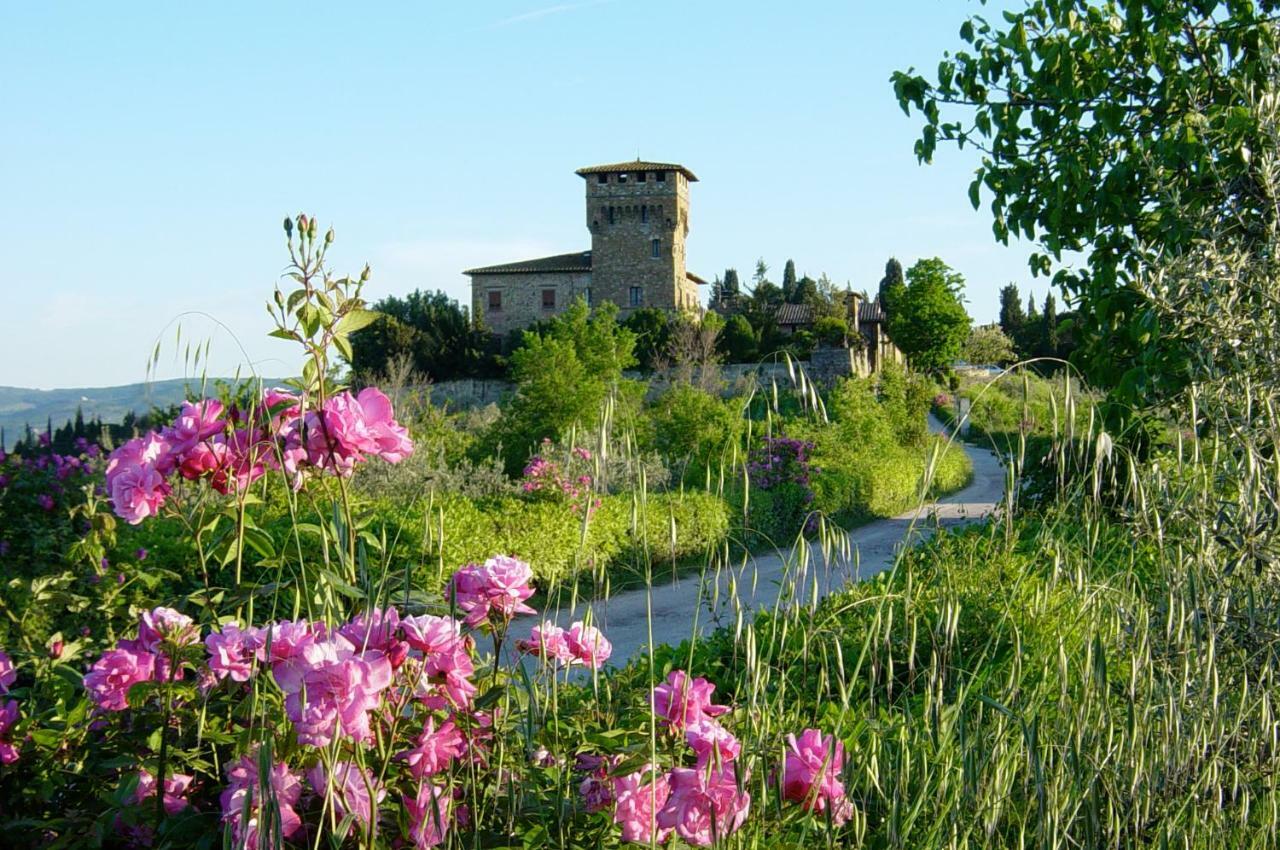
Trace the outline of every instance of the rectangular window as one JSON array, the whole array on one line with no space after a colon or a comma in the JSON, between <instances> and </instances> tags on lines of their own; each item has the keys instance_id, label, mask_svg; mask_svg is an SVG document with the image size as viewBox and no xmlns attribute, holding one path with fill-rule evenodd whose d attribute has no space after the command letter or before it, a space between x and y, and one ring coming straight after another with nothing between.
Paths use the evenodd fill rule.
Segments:
<instances>
[{"instance_id":1,"label":"rectangular window","mask_svg":"<svg viewBox=\"0 0 1280 850\"><path fill-rule=\"evenodd\" d=\"M648 206L641 206L641 223L647 223L648 215Z\"/></svg>"},{"instance_id":2,"label":"rectangular window","mask_svg":"<svg viewBox=\"0 0 1280 850\"><path fill-rule=\"evenodd\" d=\"M636 172L635 178L637 183L642 183L646 182L646 172Z\"/></svg>"},{"instance_id":3,"label":"rectangular window","mask_svg":"<svg viewBox=\"0 0 1280 850\"><path fill-rule=\"evenodd\" d=\"M488 308L489 312L500 312L502 308L502 295L500 291L488 291Z\"/></svg>"},{"instance_id":4,"label":"rectangular window","mask_svg":"<svg viewBox=\"0 0 1280 850\"><path fill-rule=\"evenodd\" d=\"M608 173L601 173L597 175L599 185L600 184L608 184Z\"/></svg>"},{"instance_id":5,"label":"rectangular window","mask_svg":"<svg viewBox=\"0 0 1280 850\"><path fill-rule=\"evenodd\" d=\"M660 240L655 238L656 239L651 240L651 258L660 258L661 244Z\"/></svg>"},{"instance_id":6,"label":"rectangular window","mask_svg":"<svg viewBox=\"0 0 1280 850\"><path fill-rule=\"evenodd\" d=\"M629 306L634 307L642 306L642 287L634 286L629 289Z\"/></svg>"},{"instance_id":7,"label":"rectangular window","mask_svg":"<svg viewBox=\"0 0 1280 850\"><path fill-rule=\"evenodd\" d=\"M592 294L592 289L589 287L584 290L585 298L586 303L589 307L593 305Z\"/></svg>"},{"instance_id":8,"label":"rectangular window","mask_svg":"<svg viewBox=\"0 0 1280 850\"><path fill-rule=\"evenodd\" d=\"M619 183L626 183L628 176L626 172L621 172L617 174L617 179Z\"/></svg>"},{"instance_id":9,"label":"rectangular window","mask_svg":"<svg viewBox=\"0 0 1280 850\"><path fill-rule=\"evenodd\" d=\"M660 171L656 173L656 182L666 182L666 172Z\"/></svg>"},{"instance_id":10,"label":"rectangular window","mask_svg":"<svg viewBox=\"0 0 1280 850\"><path fill-rule=\"evenodd\" d=\"M607 210L607 220L610 225L614 224L614 209L611 205Z\"/></svg>"},{"instance_id":11,"label":"rectangular window","mask_svg":"<svg viewBox=\"0 0 1280 850\"><path fill-rule=\"evenodd\" d=\"M542 289L542 305L543 309L554 309L555 307L556 298L555 297L556 293L555 289Z\"/></svg>"}]
</instances>

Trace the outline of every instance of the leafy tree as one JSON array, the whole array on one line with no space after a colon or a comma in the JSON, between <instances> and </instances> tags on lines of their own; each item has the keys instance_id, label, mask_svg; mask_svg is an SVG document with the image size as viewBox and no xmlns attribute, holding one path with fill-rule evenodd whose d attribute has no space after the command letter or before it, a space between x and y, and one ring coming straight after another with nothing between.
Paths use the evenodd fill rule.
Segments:
<instances>
[{"instance_id":1,"label":"leafy tree","mask_svg":"<svg viewBox=\"0 0 1280 850\"><path fill-rule=\"evenodd\" d=\"M635 335L635 346L634 353L640 368L645 371L653 371L668 346L670 330L669 314L664 310L653 307L643 307L633 311L622 324Z\"/></svg>"},{"instance_id":2,"label":"leafy tree","mask_svg":"<svg viewBox=\"0 0 1280 850\"><path fill-rule=\"evenodd\" d=\"M814 338L819 342L831 346L840 346L845 345L849 335L848 324L844 319L832 316L824 316L815 320L813 331Z\"/></svg>"},{"instance_id":3,"label":"leafy tree","mask_svg":"<svg viewBox=\"0 0 1280 850\"><path fill-rule=\"evenodd\" d=\"M416 290L405 297L389 296L373 305L373 310L382 314L381 318L351 334L351 356L348 362L355 373L367 376L386 373L390 363L406 357L416 372L436 381L491 375L496 368L488 334L473 325L466 309L442 292L425 292Z\"/></svg>"},{"instance_id":4,"label":"leafy tree","mask_svg":"<svg viewBox=\"0 0 1280 850\"><path fill-rule=\"evenodd\" d=\"M736 269L732 268L725 269L722 285L723 291L727 297L736 297L740 292L740 287L738 273Z\"/></svg>"},{"instance_id":5,"label":"leafy tree","mask_svg":"<svg viewBox=\"0 0 1280 850\"><path fill-rule=\"evenodd\" d=\"M753 290L758 288L764 284L768 284L776 289L777 287L768 280L768 274L769 268L762 257L757 260L755 271L753 275Z\"/></svg>"},{"instance_id":6,"label":"leafy tree","mask_svg":"<svg viewBox=\"0 0 1280 850\"><path fill-rule=\"evenodd\" d=\"M743 418L733 403L690 385L677 383L657 400L652 410L656 446L659 453L684 467L682 478L690 483L700 483L709 468L713 470L723 459L732 456L732 446L738 442L743 431Z\"/></svg>"},{"instance_id":7,"label":"leafy tree","mask_svg":"<svg viewBox=\"0 0 1280 850\"><path fill-rule=\"evenodd\" d=\"M795 293L797 281L794 260L788 259L785 264L782 283L781 287L784 300L789 303L801 303L795 298Z\"/></svg>"},{"instance_id":8,"label":"leafy tree","mask_svg":"<svg viewBox=\"0 0 1280 850\"><path fill-rule=\"evenodd\" d=\"M798 280L793 288L790 303L803 304L809 304L815 308L815 312L819 312L819 302L820 296L816 281L806 275Z\"/></svg>"},{"instance_id":9,"label":"leafy tree","mask_svg":"<svg viewBox=\"0 0 1280 850\"><path fill-rule=\"evenodd\" d=\"M999 326L1003 333L1016 344L1023 335L1027 319L1021 303L1021 297L1016 284L1011 282L1001 289L1000 296Z\"/></svg>"},{"instance_id":10,"label":"leafy tree","mask_svg":"<svg viewBox=\"0 0 1280 850\"><path fill-rule=\"evenodd\" d=\"M979 365L1005 365L1017 359L1014 342L999 326L981 326L971 330L962 349L961 357L970 364Z\"/></svg>"},{"instance_id":11,"label":"leafy tree","mask_svg":"<svg viewBox=\"0 0 1280 850\"><path fill-rule=\"evenodd\" d=\"M891 258L886 262L885 274L879 284L878 295L879 301L886 311L890 310L892 301L905 287L902 265L896 258Z\"/></svg>"},{"instance_id":12,"label":"leafy tree","mask_svg":"<svg viewBox=\"0 0 1280 850\"><path fill-rule=\"evenodd\" d=\"M739 314L729 317L724 328L719 337L718 346L727 363L750 363L759 360L759 336L745 315Z\"/></svg>"},{"instance_id":13,"label":"leafy tree","mask_svg":"<svg viewBox=\"0 0 1280 850\"><path fill-rule=\"evenodd\" d=\"M592 312L581 298L562 313L542 325L541 329L525 331L522 345L510 355L510 371L517 388L511 403L488 435L484 445L489 451L500 450L508 474L517 475L540 441L545 438L559 439L573 427L591 427L598 421L605 397L620 384L623 370L635 365L634 351L636 340L634 333L617 321L617 306L605 301Z\"/></svg>"},{"instance_id":14,"label":"leafy tree","mask_svg":"<svg viewBox=\"0 0 1280 850\"><path fill-rule=\"evenodd\" d=\"M1039 309L1034 299L1034 293L1028 293L1026 309L1026 317L1021 335L1015 341L1018 351L1025 357L1035 357L1040 347L1040 339L1043 326Z\"/></svg>"},{"instance_id":15,"label":"leafy tree","mask_svg":"<svg viewBox=\"0 0 1280 850\"><path fill-rule=\"evenodd\" d=\"M926 121L914 148L920 161L931 161L939 141L979 147L985 153L968 194L977 209L984 188L991 197L994 236L1006 245L1011 235L1039 242L1029 261L1034 273L1049 274L1068 252L1084 252L1085 262L1076 268L1058 267L1053 282L1077 298L1082 364L1093 383L1113 389L1113 400L1144 405L1181 389L1188 373L1185 349L1162 329L1158 304L1130 282L1153 255L1179 256L1207 229L1249 241L1276 217L1274 201L1262 187L1269 157L1252 155L1275 147L1256 111L1246 107L1271 86L1280 33L1275 24L1277 0L1052 0L1032 3L992 24L980 15L969 18L959 30L967 49L943 56L935 84L909 70L893 74L894 91L904 111L920 110Z\"/></svg>"},{"instance_id":16,"label":"leafy tree","mask_svg":"<svg viewBox=\"0 0 1280 850\"><path fill-rule=\"evenodd\" d=\"M968 335L970 321L960 298L964 279L937 257L919 261L906 272L906 284L900 291L892 288L892 309L886 311L889 336L908 358L915 369L927 372L939 372L947 368L957 358Z\"/></svg>"}]
</instances>

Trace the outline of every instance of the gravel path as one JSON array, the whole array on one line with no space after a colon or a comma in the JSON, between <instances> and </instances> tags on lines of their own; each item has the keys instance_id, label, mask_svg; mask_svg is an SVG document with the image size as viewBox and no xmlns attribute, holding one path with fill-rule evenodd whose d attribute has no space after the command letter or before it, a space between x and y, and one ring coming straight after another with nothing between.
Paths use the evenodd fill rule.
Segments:
<instances>
[{"instance_id":1,"label":"gravel path","mask_svg":"<svg viewBox=\"0 0 1280 850\"><path fill-rule=\"evenodd\" d=\"M994 453L956 441L951 450L964 450L973 462L973 483L946 498L893 518L875 521L847 533L847 554L837 554L827 564L818 541L809 542L809 558L801 559L796 551L764 553L749 557L717 575L707 574L705 593L700 593L701 576L693 574L671 583L625 591L613 597L547 612L547 617L562 626L582 617L589 604L593 617L614 647L610 665L620 665L648 645L651 607L654 643L678 644L696 631L702 635L720 626L748 622L750 611L774 605L785 580L792 581L799 573L806 600L838 590L850 582L866 579L891 567L898 546L927 535L937 526L949 527L976 521L990 514L1003 497L1006 472ZM946 427L930 416L930 429L939 434ZM516 635L526 631L522 623L513 630ZM808 560L802 573L801 560Z\"/></svg>"}]
</instances>

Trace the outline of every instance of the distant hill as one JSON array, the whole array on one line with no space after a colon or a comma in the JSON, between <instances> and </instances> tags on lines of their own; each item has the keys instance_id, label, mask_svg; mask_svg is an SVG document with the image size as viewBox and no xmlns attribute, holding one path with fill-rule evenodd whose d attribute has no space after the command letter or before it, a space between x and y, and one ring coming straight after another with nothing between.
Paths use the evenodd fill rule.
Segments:
<instances>
[{"instance_id":1,"label":"distant hill","mask_svg":"<svg viewBox=\"0 0 1280 850\"><path fill-rule=\"evenodd\" d=\"M0 425L4 432L5 449L9 448L20 438L28 423L35 431L43 431L51 418L55 428L75 417L78 407L87 421L98 417L105 423L120 423L129 411L141 415L157 407L163 408L188 398L187 387L191 386L193 394L198 394L202 385L200 379L176 379L112 387L80 388L45 390L0 386ZM207 379L207 386L211 393L216 379ZM273 379L267 381L268 386L279 382Z\"/></svg>"}]
</instances>

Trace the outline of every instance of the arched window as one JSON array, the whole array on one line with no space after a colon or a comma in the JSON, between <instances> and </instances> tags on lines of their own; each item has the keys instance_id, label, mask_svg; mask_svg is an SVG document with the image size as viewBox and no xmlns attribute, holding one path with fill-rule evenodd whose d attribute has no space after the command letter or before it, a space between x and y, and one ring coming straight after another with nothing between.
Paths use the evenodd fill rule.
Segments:
<instances>
[{"instance_id":1,"label":"arched window","mask_svg":"<svg viewBox=\"0 0 1280 850\"><path fill-rule=\"evenodd\" d=\"M658 237L651 240L651 258L659 258L661 255L661 241Z\"/></svg>"},{"instance_id":2,"label":"arched window","mask_svg":"<svg viewBox=\"0 0 1280 850\"><path fill-rule=\"evenodd\" d=\"M648 206L641 206L641 223L647 223L648 217Z\"/></svg>"}]
</instances>

